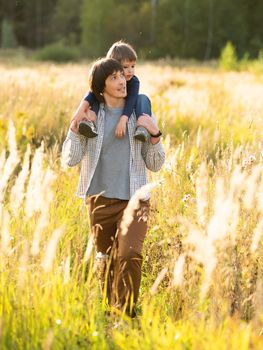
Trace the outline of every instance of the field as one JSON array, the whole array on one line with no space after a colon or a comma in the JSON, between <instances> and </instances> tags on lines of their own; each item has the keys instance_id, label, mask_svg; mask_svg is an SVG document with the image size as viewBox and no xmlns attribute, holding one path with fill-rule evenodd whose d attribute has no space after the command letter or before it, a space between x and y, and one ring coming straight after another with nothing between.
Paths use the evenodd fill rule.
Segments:
<instances>
[{"instance_id":1,"label":"field","mask_svg":"<svg viewBox=\"0 0 263 350\"><path fill-rule=\"evenodd\" d=\"M164 136L163 141L166 152L166 161L161 171L149 176L150 181L158 183L152 191L152 207L148 233L144 248L143 274L137 318L130 320L123 315L109 313L100 293L94 269L94 255L85 205L75 195L79 172L79 168L67 169L60 160L61 147L72 115L87 88L88 63L56 65L27 62L18 65L3 60L0 64L1 89L0 98L0 212L1 239L0 254L1 277L0 292L0 349L120 349L241 350L263 348L263 271L262 248L263 218L263 75L247 72L221 72L215 68L200 66L178 67L162 62L139 65L136 72L141 81L141 91L150 96L153 110Z\"/></svg>"}]
</instances>

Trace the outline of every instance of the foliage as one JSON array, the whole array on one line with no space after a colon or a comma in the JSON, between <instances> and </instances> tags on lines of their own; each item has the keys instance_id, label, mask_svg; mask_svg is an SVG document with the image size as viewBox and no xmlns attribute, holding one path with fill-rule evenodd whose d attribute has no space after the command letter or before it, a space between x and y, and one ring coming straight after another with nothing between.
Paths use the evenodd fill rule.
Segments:
<instances>
[{"instance_id":1,"label":"foliage","mask_svg":"<svg viewBox=\"0 0 263 350\"><path fill-rule=\"evenodd\" d=\"M79 59L80 57L80 52L78 48L76 47L72 47L65 45L63 41L60 41L55 43L47 45L43 48L39 49L35 56L37 60L46 61L64 62L71 61L75 61Z\"/></svg>"},{"instance_id":2,"label":"foliage","mask_svg":"<svg viewBox=\"0 0 263 350\"><path fill-rule=\"evenodd\" d=\"M4 18L2 22L1 39L1 47L4 48L14 48L17 46L17 42L14 31L14 23L9 20L5 18Z\"/></svg>"},{"instance_id":3,"label":"foliage","mask_svg":"<svg viewBox=\"0 0 263 350\"><path fill-rule=\"evenodd\" d=\"M72 44L80 45L86 56L95 57L104 55L108 48L116 40L124 39L132 43L144 58L153 59L161 57L174 57L204 59L206 60L218 57L226 42L231 41L235 45L237 54L240 59L247 51L251 58L256 58L263 45L263 30L261 25L263 18L263 2L254 0L251 6L251 0L223 0L219 1L211 0L157 0L136 0L132 1L112 0L35 0L19 1L11 0L2 4L2 11L0 11L0 22L9 17L14 25L14 30L19 46L24 46L30 48L38 48L50 43L63 39Z\"/></svg>"},{"instance_id":4,"label":"foliage","mask_svg":"<svg viewBox=\"0 0 263 350\"><path fill-rule=\"evenodd\" d=\"M237 69L238 66L236 52L235 48L231 42L228 42L221 52L221 54L219 62L219 66L224 70L233 70Z\"/></svg>"}]
</instances>

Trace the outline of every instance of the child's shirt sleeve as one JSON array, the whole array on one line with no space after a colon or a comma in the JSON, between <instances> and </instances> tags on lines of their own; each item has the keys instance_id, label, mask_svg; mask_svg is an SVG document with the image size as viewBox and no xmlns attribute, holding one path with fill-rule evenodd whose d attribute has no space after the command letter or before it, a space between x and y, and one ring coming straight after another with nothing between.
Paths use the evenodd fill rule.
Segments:
<instances>
[{"instance_id":1,"label":"child's shirt sleeve","mask_svg":"<svg viewBox=\"0 0 263 350\"><path fill-rule=\"evenodd\" d=\"M91 91L90 90L86 96L85 96L84 100L88 102L90 106L93 106L94 103L98 101L97 100L94 93Z\"/></svg>"},{"instance_id":2,"label":"child's shirt sleeve","mask_svg":"<svg viewBox=\"0 0 263 350\"><path fill-rule=\"evenodd\" d=\"M125 104L123 112L123 116L124 115L128 116L129 119L135 107L139 91L139 88L140 84L139 79L135 76L133 76L131 80L128 82L127 83L127 95Z\"/></svg>"}]
</instances>

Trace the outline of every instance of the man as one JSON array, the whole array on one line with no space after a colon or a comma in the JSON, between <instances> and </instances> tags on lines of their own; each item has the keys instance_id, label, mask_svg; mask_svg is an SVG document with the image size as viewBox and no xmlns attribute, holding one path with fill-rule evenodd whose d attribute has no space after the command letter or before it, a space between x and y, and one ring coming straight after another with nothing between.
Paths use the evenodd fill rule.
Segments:
<instances>
[{"instance_id":1,"label":"man","mask_svg":"<svg viewBox=\"0 0 263 350\"><path fill-rule=\"evenodd\" d=\"M69 166L74 166L82 161L79 185L77 194L88 202L90 220L94 235L97 254L97 259L105 262L110 260L110 268L107 277L107 294L109 302L120 308L126 308L126 312L131 316L135 315L134 307L138 298L141 276L142 255L141 255L143 243L147 229L147 221L143 220L149 213L149 198L144 198L140 202L140 207L134 211L132 220L124 236L120 227L124 211L135 192L147 183L146 170L158 171L164 162L165 156L160 139L161 134L153 118L145 114L140 117L137 122L134 112L129 119L126 136L121 139L115 138L115 129L123 110L126 94L126 82L122 66L115 59L105 58L95 62L90 73L90 89L101 103L97 118L94 112L89 109L86 120L96 122L98 137L94 138L88 138L78 133L78 119L72 119L66 140L63 145L63 156ZM148 142L143 143L134 139L133 135L137 126L142 126L146 128L151 136Z\"/></svg>"}]
</instances>

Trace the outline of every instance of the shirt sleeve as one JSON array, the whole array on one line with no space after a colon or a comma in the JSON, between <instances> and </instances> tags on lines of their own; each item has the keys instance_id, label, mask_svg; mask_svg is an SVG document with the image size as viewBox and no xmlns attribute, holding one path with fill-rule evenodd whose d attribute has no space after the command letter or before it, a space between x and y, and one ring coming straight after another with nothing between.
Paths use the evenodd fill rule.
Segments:
<instances>
[{"instance_id":1,"label":"shirt sleeve","mask_svg":"<svg viewBox=\"0 0 263 350\"><path fill-rule=\"evenodd\" d=\"M87 138L85 136L77 134L70 129L69 130L67 136L63 144L62 149L62 161L63 165L68 165L66 166L72 167L78 164L82 159L85 153L86 146L87 142Z\"/></svg>"},{"instance_id":2,"label":"shirt sleeve","mask_svg":"<svg viewBox=\"0 0 263 350\"><path fill-rule=\"evenodd\" d=\"M93 92L89 91L87 95L85 96L84 100L88 102L91 107L96 101L97 103L97 100Z\"/></svg>"},{"instance_id":3,"label":"shirt sleeve","mask_svg":"<svg viewBox=\"0 0 263 350\"><path fill-rule=\"evenodd\" d=\"M145 142L142 147L142 156L144 160L147 169L151 171L156 172L160 170L162 166L165 161L165 152L162 144L160 140L157 144L152 144L149 139L149 141ZM152 118L156 124L156 119L152 114Z\"/></svg>"},{"instance_id":4,"label":"shirt sleeve","mask_svg":"<svg viewBox=\"0 0 263 350\"><path fill-rule=\"evenodd\" d=\"M128 116L129 119L135 107L139 91L139 88L140 84L139 80L136 76L132 76L134 77L127 83L127 95L125 105L123 112L123 116L124 115Z\"/></svg>"}]
</instances>

